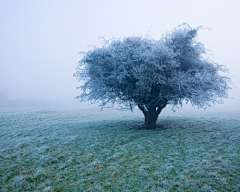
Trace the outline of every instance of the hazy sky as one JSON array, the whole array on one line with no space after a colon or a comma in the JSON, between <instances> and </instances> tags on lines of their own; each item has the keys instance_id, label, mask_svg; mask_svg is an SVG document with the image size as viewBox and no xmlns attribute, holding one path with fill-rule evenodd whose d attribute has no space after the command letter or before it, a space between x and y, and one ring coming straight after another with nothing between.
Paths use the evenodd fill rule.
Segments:
<instances>
[{"instance_id":1,"label":"hazy sky","mask_svg":"<svg viewBox=\"0 0 240 192\"><path fill-rule=\"evenodd\" d=\"M79 84L73 76L75 69L80 58L79 52L89 50L92 45L101 45L99 37L103 36L108 39L115 37L122 37L136 35L144 35L149 32L150 36L156 39L160 39L162 34L185 22L189 23L192 27L203 26L212 30L204 30L199 32L199 40L205 44L206 48L213 50L208 54L212 54L212 60L229 67L229 74L235 87L228 95L234 99L225 100L225 105L221 107L240 107L240 77L239 73L240 69L240 12L239 10L240 4L239 0L157 0L56 0L0 0L0 6L0 92L7 93L9 99L28 99L35 100L56 101L68 105L73 104L80 105L74 97L80 92L76 88Z\"/></svg>"}]
</instances>

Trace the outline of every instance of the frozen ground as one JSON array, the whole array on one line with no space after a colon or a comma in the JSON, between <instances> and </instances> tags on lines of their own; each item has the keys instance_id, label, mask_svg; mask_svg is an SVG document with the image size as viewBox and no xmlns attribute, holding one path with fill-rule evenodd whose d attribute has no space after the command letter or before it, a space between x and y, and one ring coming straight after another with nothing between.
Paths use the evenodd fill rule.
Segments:
<instances>
[{"instance_id":1,"label":"frozen ground","mask_svg":"<svg viewBox=\"0 0 240 192\"><path fill-rule=\"evenodd\" d=\"M240 191L240 113L223 114L187 115L165 115L159 119L158 123L164 129L151 131L132 129L142 123L143 118L140 113L122 112L108 109L101 112L95 109L79 110L27 109L22 111L18 110L0 110L0 192L21 191L94 191L98 192L105 191L123 191L127 192L142 191L187 191L198 192L223 191Z\"/></svg>"}]
</instances>

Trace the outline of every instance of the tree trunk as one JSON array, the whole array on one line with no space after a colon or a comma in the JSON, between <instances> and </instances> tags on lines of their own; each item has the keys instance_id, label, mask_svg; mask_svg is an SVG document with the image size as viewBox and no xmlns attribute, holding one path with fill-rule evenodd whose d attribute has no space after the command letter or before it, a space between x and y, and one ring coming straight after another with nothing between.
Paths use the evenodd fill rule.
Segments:
<instances>
[{"instance_id":1,"label":"tree trunk","mask_svg":"<svg viewBox=\"0 0 240 192\"><path fill-rule=\"evenodd\" d=\"M154 129L156 128L156 124L158 117L158 115L155 110L151 110L153 111L149 111L145 112L144 117L145 117L145 121L143 125L144 128L147 129Z\"/></svg>"},{"instance_id":2,"label":"tree trunk","mask_svg":"<svg viewBox=\"0 0 240 192\"><path fill-rule=\"evenodd\" d=\"M156 124L158 117L161 112L163 108L165 108L167 104L167 100L165 99L164 98L163 102L158 104L154 106L138 105L138 108L143 112L145 119L145 123L144 121L143 127L146 129L155 129L157 127Z\"/></svg>"}]
</instances>

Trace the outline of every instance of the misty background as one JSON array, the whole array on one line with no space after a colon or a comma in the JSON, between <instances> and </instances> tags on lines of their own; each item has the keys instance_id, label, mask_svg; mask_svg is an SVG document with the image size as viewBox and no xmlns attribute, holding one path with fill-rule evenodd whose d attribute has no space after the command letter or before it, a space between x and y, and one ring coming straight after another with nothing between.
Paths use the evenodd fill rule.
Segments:
<instances>
[{"instance_id":1,"label":"misty background","mask_svg":"<svg viewBox=\"0 0 240 192\"><path fill-rule=\"evenodd\" d=\"M224 99L224 104L215 106L208 110L218 111L235 110L240 111L240 44L240 21L239 0L197 0L193 1L185 0L171 0L167 1L159 0L123 0L119 1L107 0L90 0L86 1L78 0L0 0L0 7L0 107L72 107L83 108L97 106L86 103L80 103L75 97L81 92L75 88L81 84L73 76L78 63L81 58L80 52L92 49L91 45L101 46L102 42L99 37L103 36L107 39L141 35L144 36L148 33L153 39L160 39L162 35L179 25L186 22L193 27L203 26L212 30L201 30L197 38L209 50L208 54L213 61L226 66L230 70L228 75L232 80L233 88L229 93L229 99ZM188 110L198 110L186 105L182 107Z\"/></svg>"}]
</instances>

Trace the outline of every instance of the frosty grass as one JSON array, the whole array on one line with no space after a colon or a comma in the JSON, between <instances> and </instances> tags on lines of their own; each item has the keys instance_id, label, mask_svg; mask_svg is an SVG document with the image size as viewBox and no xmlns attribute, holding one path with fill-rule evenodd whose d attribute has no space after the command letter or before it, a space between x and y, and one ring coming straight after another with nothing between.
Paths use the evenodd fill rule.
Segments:
<instances>
[{"instance_id":1,"label":"frosty grass","mask_svg":"<svg viewBox=\"0 0 240 192\"><path fill-rule=\"evenodd\" d=\"M45 192L56 191L94 191L98 192L107 191L117 192L122 191L137 192L174 191L210 192L217 191L240 191L240 114L230 115L192 116L166 116L160 117L158 123L163 128L156 130L138 130L134 128L140 126L143 121L143 116L139 113L122 112L114 110L104 110L100 112L96 109L78 110L51 110L30 110L10 112L0 112L0 192L21 191L41 191Z\"/></svg>"}]
</instances>

